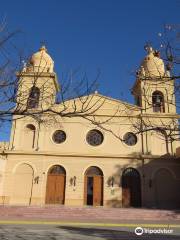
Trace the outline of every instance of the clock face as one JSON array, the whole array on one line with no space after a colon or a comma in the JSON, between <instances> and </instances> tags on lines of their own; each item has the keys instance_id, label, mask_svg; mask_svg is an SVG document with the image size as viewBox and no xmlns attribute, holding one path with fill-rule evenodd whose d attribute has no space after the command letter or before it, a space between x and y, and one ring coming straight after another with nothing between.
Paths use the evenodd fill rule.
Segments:
<instances>
[{"instance_id":1,"label":"clock face","mask_svg":"<svg viewBox=\"0 0 180 240\"><path fill-rule=\"evenodd\" d=\"M137 138L135 134L130 132L129 132L125 134L123 138L124 141L127 145L132 146L136 144L137 142Z\"/></svg>"}]
</instances>

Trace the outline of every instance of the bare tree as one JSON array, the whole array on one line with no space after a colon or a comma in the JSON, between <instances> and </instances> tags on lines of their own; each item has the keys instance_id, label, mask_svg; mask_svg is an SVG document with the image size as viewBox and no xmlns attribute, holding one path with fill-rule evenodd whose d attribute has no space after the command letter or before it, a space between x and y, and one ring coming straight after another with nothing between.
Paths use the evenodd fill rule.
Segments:
<instances>
[{"instance_id":1,"label":"bare tree","mask_svg":"<svg viewBox=\"0 0 180 240\"><path fill-rule=\"evenodd\" d=\"M26 118L31 118L39 124L53 124L59 121L59 118L71 118L76 117L85 119L96 126L100 126L108 122L119 111L116 109L111 117L100 118L96 116L97 111L103 106L106 100L105 98L97 93L97 88L100 72L97 73L96 79L89 81L86 74L80 74L79 68L66 74L61 79L60 87L55 73L44 57L47 51L44 46L39 50L40 60L38 65L34 66L33 60L23 56L22 51L15 51L15 44L13 44L13 39L17 32L10 33L6 32L4 28L1 29L0 44L0 53L4 56L4 60L0 64L0 126L2 131L4 124L10 123L19 119ZM16 58L12 58L12 55L16 55Z\"/></svg>"},{"instance_id":2,"label":"bare tree","mask_svg":"<svg viewBox=\"0 0 180 240\"><path fill-rule=\"evenodd\" d=\"M159 72L158 76L154 77L147 69L140 68L137 72L137 81L135 85L141 82L145 86L141 90L137 87L132 90L136 100L137 106L122 102L114 108L110 115L104 115L100 110L108 99L97 93L97 86L100 73L98 72L96 79L93 81L89 81L86 74L80 74L79 69L66 74L62 76L60 84L57 82L56 75L44 60L43 54L38 66L34 66L31 59L23 57L22 51L16 51L12 39L17 33L17 31L10 33L5 31L3 27L0 30L0 52L4 60L0 62L0 128L5 123L27 117L32 119L39 124L50 124L59 123L59 118L82 118L101 129L110 133L121 141L124 141L118 130L114 131L108 123L115 120L120 125L124 124L122 119L126 117L131 124L131 128L134 133L142 136L144 132L155 131L167 142L167 152L169 152L168 145L169 141L179 140L179 132L180 128L178 120L180 115L171 116L169 122L165 121L161 117L156 122L153 117L148 117L148 110L154 108L156 113L163 111L162 99L160 95L154 96L155 100L159 99L160 102L156 105L153 101L150 90L153 86L153 81L158 81L158 85L165 84L172 89L171 98L164 98L163 101L169 108L173 107L178 108L180 93L180 76L178 67L180 62L178 44L180 39L179 34L179 26L176 27L176 32L174 26L167 25L163 34L165 37L161 44L162 48L162 57L166 64L166 74L161 74L161 66L154 64L156 73ZM9 53L10 45L16 55L16 62ZM160 59L160 51L152 51L155 57ZM176 36L169 37L171 30ZM54 79L56 87L54 88L51 80ZM40 78L47 78L41 83ZM44 47L43 51L47 51ZM176 102L174 97L176 95Z\"/></svg>"}]
</instances>

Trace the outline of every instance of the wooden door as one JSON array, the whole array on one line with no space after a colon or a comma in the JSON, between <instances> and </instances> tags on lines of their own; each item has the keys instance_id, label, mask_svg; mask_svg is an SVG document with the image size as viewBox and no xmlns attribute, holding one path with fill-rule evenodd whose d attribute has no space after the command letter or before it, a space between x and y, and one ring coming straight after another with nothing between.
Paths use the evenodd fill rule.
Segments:
<instances>
[{"instance_id":1,"label":"wooden door","mask_svg":"<svg viewBox=\"0 0 180 240\"><path fill-rule=\"evenodd\" d=\"M54 175L48 175L47 183L46 192L46 204L53 204L54 200L55 190L55 186L56 176Z\"/></svg>"},{"instance_id":2,"label":"wooden door","mask_svg":"<svg viewBox=\"0 0 180 240\"><path fill-rule=\"evenodd\" d=\"M84 197L86 206L87 205L93 205L93 183L94 185L93 180L93 176L85 176L85 188L84 192L85 196Z\"/></svg>"},{"instance_id":3,"label":"wooden door","mask_svg":"<svg viewBox=\"0 0 180 240\"><path fill-rule=\"evenodd\" d=\"M141 205L141 181L139 173L134 169L127 169L128 171L124 173L123 177L122 178L122 203L123 207L140 207Z\"/></svg>"},{"instance_id":4,"label":"wooden door","mask_svg":"<svg viewBox=\"0 0 180 240\"><path fill-rule=\"evenodd\" d=\"M130 207L131 205L131 197L130 188L123 188L122 191L122 203L123 207Z\"/></svg>"},{"instance_id":5,"label":"wooden door","mask_svg":"<svg viewBox=\"0 0 180 240\"><path fill-rule=\"evenodd\" d=\"M99 206L103 205L103 180L102 176L94 176L93 179L93 206Z\"/></svg>"},{"instance_id":6,"label":"wooden door","mask_svg":"<svg viewBox=\"0 0 180 240\"><path fill-rule=\"evenodd\" d=\"M65 194L65 176L63 175L57 174L59 175L48 175L47 183L46 194L46 204L64 204Z\"/></svg>"},{"instance_id":7,"label":"wooden door","mask_svg":"<svg viewBox=\"0 0 180 240\"><path fill-rule=\"evenodd\" d=\"M85 176L84 179L84 204L87 205L87 176Z\"/></svg>"},{"instance_id":8,"label":"wooden door","mask_svg":"<svg viewBox=\"0 0 180 240\"><path fill-rule=\"evenodd\" d=\"M57 175L56 178L56 184L55 199L55 204L64 204L65 190L65 176L63 175Z\"/></svg>"},{"instance_id":9,"label":"wooden door","mask_svg":"<svg viewBox=\"0 0 180 240\"><path fill-rule=\"evenodd\" d=\"M136 176L136 177L131 178L131 206L134 207L140 207L141 205L141 183L140 178Z\"/></svg>"}]
</instances>

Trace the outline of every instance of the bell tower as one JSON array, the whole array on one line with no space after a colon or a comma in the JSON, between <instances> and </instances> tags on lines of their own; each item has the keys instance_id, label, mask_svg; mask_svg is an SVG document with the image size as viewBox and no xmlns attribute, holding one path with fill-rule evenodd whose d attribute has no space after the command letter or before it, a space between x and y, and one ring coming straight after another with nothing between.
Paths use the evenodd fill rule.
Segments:
<instances>
[{"instance_id":1,"label":"bell tower","mask_svg":"<svg viewBox=\"0 0 180 240\"><path fill-rule=\"evenodd\" d=\"M154 50L152 47L148 46L146 48L147 54L142 62L140 67L137 73L136 81L133 87L132 93L134 96L136 104L142 108L144 113L168 113L175 114L176 112L175 100L174 87L174 80L170 76L170 72L165 69L164 62L161 58L159 52Z\"/></svg>"},{"instance_id":2,"label":"bell tower","mask_svg":"<svg viewBox=\"0 0 180 240\"><path fill-rule=\"evenodd\" d=\"M17 73L18 79L19 77L17 96L17 108L20 110L25 110L36 109L44 111L49 108L55 103L56 95L59 90L59 86L56 73L54 71L54 63L52 59L47 52L46 46L42 46L39 51L33 54L30 59L28 64L24 67L22 71Z\"/></svg>"}]
</instances>

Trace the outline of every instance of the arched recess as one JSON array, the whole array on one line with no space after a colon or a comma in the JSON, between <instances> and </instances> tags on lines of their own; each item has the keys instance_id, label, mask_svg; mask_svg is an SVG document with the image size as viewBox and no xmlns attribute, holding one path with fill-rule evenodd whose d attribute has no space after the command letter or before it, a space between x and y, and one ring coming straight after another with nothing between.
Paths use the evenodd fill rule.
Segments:
<instances>
[{"instance_id":1,"label":"arched recess","mask_svg":"<svg viewBox=\"0 0 180 240\"><path fill-rule=\"evenodd\" d=\"M103 204L103 173L101 169L97 167L93 166L91 167L90 167L86 170L84 178L84 203L85 205L102 206Z\"/></svg>"},{"instance_id":2,"label":"arched recess","mask_svg":"<svg viewBox=\"0 0 180 240\"><path fill-rule=\"evenodd\" d=\"M164 96L162 92L158 91L154 91L152 95L153 113L154 112L165 112Z\"/></svg>"},{"instance_id":3,"label":"arched recess","mask_svg":"<svg viewBox=\"0 0 180 240\"><path fill-rule=\"evenodd\" d=\"M30 205L31 203L32 194L33 186L34 171L32 167L28 164L24 163L17 167L15 172L13 176L13 192L12 196L11 203L15 204Z\"/></svg>"},{"instance_id":4,"label":"arched recess","mask_svg":"<svg viewBox=\"0 0 180 240\"><path fill-rule=\"evenodd\" d=\"M180 206L180 201L179 186L178 181L177 181L169 170L165 168L161 168L156 172L154 177L155 191L156 207L160 208L161 209L168 209L179 208Z\"/></svg>"},{"instance_id":5,"label":"arched recess","mask_svg":"<svg viewBox=\"0 0 180 240\"><path fill-rule=\"evenodd\" d=\"M64 204L65 200L65 191L66 177L66 173L65 168L59 165L55 165L51 167L48 172L47 182L46 189L46 201L45 199L46 204Z\"/></svg>"},{"instance_id":6,"label":"arched recess","mask_svg":"<svg viewBox=\"0 0 180 240\"><path fill-rule=\"evenodd\" d=\"M28 106L28 110L29 109L37 108L39 105L40 91L38 87L33 86L30 91L30 92L27 105Z\"/></svg>"},{"instance_id":7,"label":"arched recess","mask_svg":"<svg viewBox=\"0 0 180 240\"><path fill-rule=\"evenodd\" d=\"M122 206L125 207L141 207L141 178L139 173L136 169L132 168L128 168L124 170L122 174Z\"/></svg>"},{"instance_id":8,"label":"arched recess","mask_svg":"<svg viewBox=\"0 0 180 240\"><path fill-rule=\"evenodd\" d=\"M24 132L24 136L23 147L25 147L27 149L33 149L35 146L36 129L36 128L33 124L29 124L27 125L26 126Z\"/></svg>"}]
</instances>

